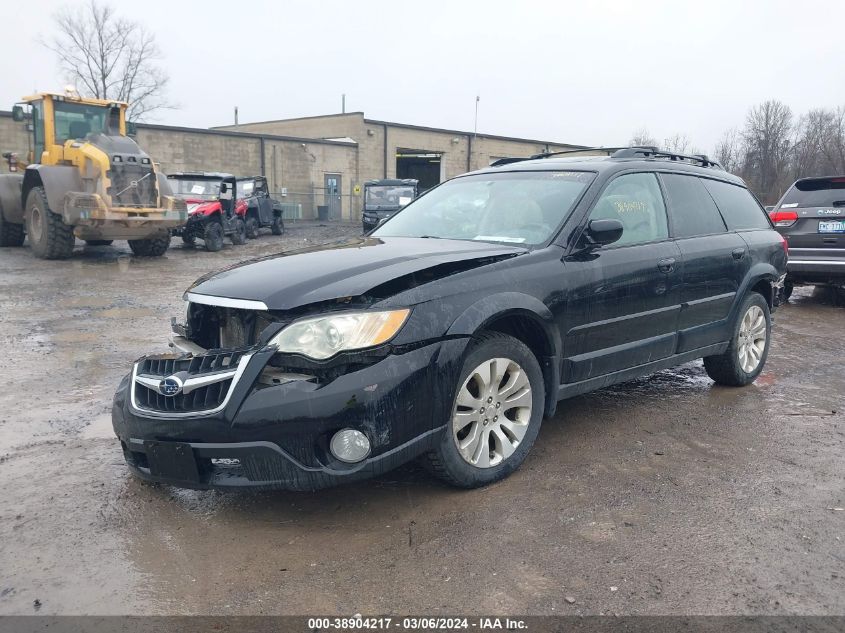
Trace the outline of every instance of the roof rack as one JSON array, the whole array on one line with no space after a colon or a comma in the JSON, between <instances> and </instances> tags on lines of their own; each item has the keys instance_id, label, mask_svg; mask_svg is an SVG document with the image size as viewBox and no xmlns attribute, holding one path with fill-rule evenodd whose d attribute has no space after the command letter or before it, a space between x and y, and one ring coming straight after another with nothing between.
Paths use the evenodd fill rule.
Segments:
<instances>
[{"instance_id":1,"label":"roof rack","mask_svg":"<svg viewBox=\"0 0 845 633\"><path fill-rule=\"evenodd\" d=\"M723 169L719 163L702 154L695 155L664 151L652 146L628 146L624 147L596 147L540 153L527 157L505 157L492 162L490 166L501 166L518 162L548 158L554 156L566 155L589 152L603 152L611 158L632 158L636 157L653 158L663 158L675 161L683 161L696 163L703 167L714 167Z\"/></svg>"},{"instance_id":2,"label":"roof rack","mask_svg":"<svg viewBox=\"0 0 845 633\"><path fill-rule=\"evenodd\" d=\"M706 154L686 154L675 152L664 151L654 147L630 147L628 148L622 148L614 152L611 156L614 158L632 158L641 156L647 158L664 158L674 161L682 161L698 163L701 167L715 167L719 169L723 169L720 163L711 159Z\"/></svg>"}]
</instances>

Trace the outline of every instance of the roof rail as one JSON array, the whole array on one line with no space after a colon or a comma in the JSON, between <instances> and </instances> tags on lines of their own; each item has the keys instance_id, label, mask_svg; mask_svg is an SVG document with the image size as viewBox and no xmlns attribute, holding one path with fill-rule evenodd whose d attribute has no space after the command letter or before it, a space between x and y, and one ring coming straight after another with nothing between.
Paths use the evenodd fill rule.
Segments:
<instances>
[{"instance_id":1,"label":"roof rail","mask_svg":"<svg viewBox=\"0 0 845 633\"><path fill-rule=\"evenodd\" d=\"M608 156L614 158L632 158L636 157L653 158L663 158L676 161L694 162L703 167L712 167L723 169L721 165L704 154L686 154L664 151L652 146L627 146L625 147L596 147L540 153L527 157L507 157L498 159L492 162L490 166L501 166L524 161L542 159L554 156L566 155L590 152L604 152Z\"/></svg>"},{"instance_id":2,"label":"roof rail","mask_svg":"<svg viewBox=\"0 0 845 633\"><path fill-rule=\"evenodd\" d=\"M641 156L647 158L665 158L671 161L682 161L698 163L701 167L715 167L719 169L723 169L721 165L716 161L710 159L707 155L701 154L686 154L675 152L664 151L654 147L630 147L620 149L612 154L612 158L631 158Z\"/></svg>"},{"instance_id":3,"label":"roof rail","mask_svg":"<svg viewBox=\"0 0 845 633\"><path fill-rule=\"evenodd\" d=\"M500 166L523 161L540 159L553 156L591 152L606 152L609 157L614 151L624 148L616 147L607 148L605 147L590 147L580 149L566 150L551 152L543 152L532 155L528 157L504 157L490 163L490 166Z\"/></svg>"}]
</instances>

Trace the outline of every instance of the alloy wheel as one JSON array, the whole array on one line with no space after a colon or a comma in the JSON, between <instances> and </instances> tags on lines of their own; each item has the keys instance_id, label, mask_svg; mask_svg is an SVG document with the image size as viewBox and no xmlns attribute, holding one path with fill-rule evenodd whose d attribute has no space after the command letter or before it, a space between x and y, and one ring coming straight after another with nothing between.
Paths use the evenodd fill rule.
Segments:
<instances>
[{"instance_id":1,"label":"alloy wheel","mask_svg":"<svg viewBox=\"0 0 845 633\"><path fill-rule=\"evenodd\" d=\"M737 348L738 360L743 371L749 374L753 373L759 366L766 348L767 336L767 325L765 316L760 306L752 305L744 315L740 325Z\"/></svg>"},{"instance_id":2,"label":"alloy wheel","mask_svg":"<svg viewBox=\"0 0 845 633\"><path fill-rule=\"evenodd\" d=\"M525 435L531 418L533 398L531 386L525 370L515 361L505 358L493 358L483 362L470 373L458 391L452 422L452 433L460 455L467 463L480 468L491 468L501 463L514 453Z\"/></svg>"}]
</instances>

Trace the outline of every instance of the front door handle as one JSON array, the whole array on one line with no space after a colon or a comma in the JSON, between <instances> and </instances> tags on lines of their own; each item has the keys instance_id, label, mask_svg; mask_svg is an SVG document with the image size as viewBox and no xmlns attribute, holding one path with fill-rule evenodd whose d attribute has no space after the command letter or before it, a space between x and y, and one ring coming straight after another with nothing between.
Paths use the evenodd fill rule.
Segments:
<instances>
[{"instance_id":1,"label":"front door handle","mask_svg":"<svg viewBox=\"0 0 845 633\"><path fill-rule=\"evenodd\" d=\"M666 258L658 261L657 266L660 271L664 273L671 273L674 269L674 265L676 261L674 258Z\"/></svg>"},{"instance_id":2,"label":"front door handle","mask_svg":"<svg viewBox=\"0 0 845 633\"><path fill-rule=\"evenodd\" d=\"M733 250L732 251L732 255L733 259L738 260L742 260L745 254L746 250L745 248L737 248Z\"/></svg>"}]
</instances>

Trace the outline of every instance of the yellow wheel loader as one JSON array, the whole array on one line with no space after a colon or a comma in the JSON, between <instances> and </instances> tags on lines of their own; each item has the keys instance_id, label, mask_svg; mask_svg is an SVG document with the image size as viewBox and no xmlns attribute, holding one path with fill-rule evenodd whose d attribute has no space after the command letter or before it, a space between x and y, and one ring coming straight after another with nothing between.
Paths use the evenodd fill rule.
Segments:
<instances>
[{"instance_id":1,"label":"yellow wheel loader","mask_svg":"<svg viewBox=\"0 0 845 633\"><path fill-rule=\"evenodd\" d=\"M26 234L34 255L47 260L71 257L76 237L94 245L109 244L112 240L127 239L135 256L161 256L170 245L170 229L183 225L187 217L186 203L172 195L166 177L158 171L151 159L127 133L126 103L82 97L71 91L65 94L43 93L27 97L13 107L13 120L28 124L30 139L30 155L23 173L0 174L0 246L21 246Z\"/></svg>"}]
</instances>

